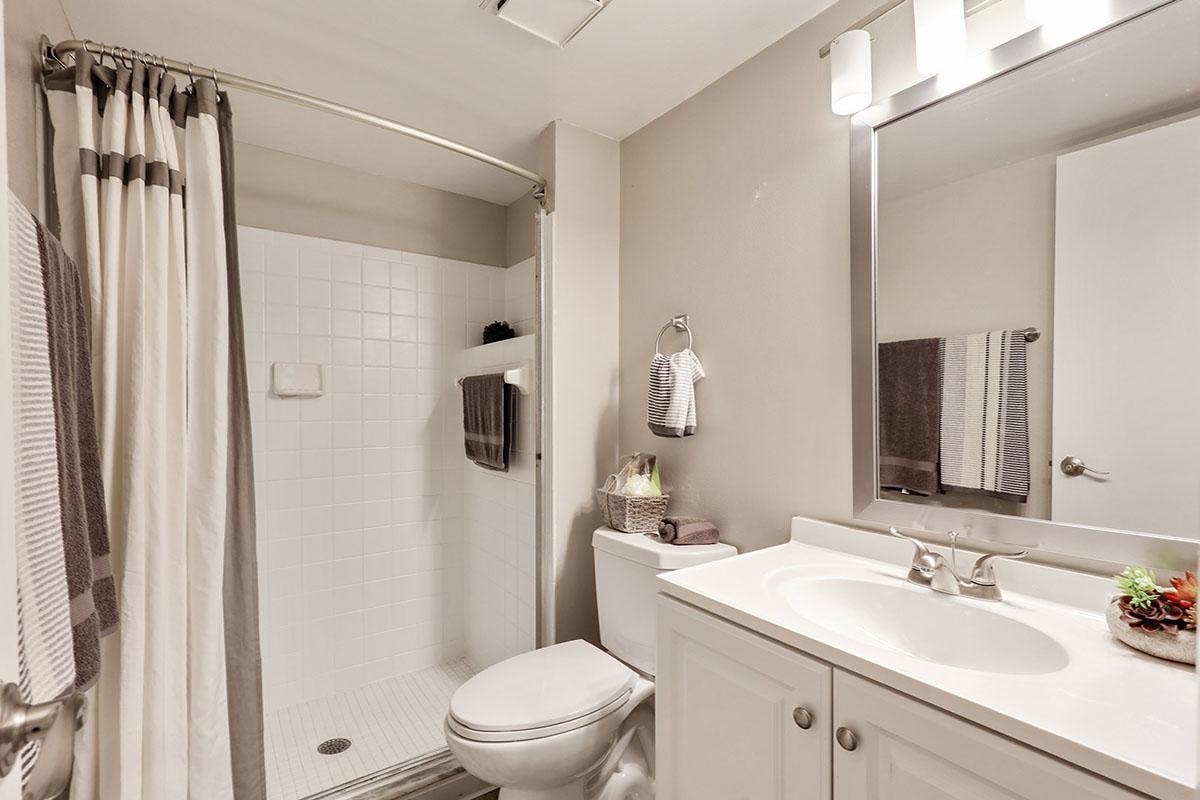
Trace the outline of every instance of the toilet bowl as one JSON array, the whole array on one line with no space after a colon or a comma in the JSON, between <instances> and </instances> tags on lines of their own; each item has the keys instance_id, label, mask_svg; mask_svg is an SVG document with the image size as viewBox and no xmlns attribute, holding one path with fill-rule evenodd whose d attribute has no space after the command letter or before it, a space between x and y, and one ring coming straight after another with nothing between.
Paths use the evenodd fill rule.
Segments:
<instances>
[{"instance_id":1,"label":"toilet bowl","mask_svg":"<svg viewBox=\"0 0 1200 800\"><path fill-rule=\"evenodd\" d=\"M477 675L452 700L444 729L449 747L466 770L482 780L501 787L503 800L581 800L605 796L596 775L625 733L634 711L653 693L653 683L594 646L582 641L572 641L515 657ZM626 740L626 748L643 746L644 739L635 735ZM644 714L632 721L636 724L645 724Z\"/></svg>"},{"instance_id":2,"label":"toilet bowl","mask_svg":"<svg viewBox=\"0 0 1200 800\"><path fill-rule=\"evenodd\" d=\"M664 544L655 537L598 529L593 536L601 640L608 652L581 640L557 644L510 658L479 672L454 693L444 727L449 748L468 772L500 789L500 800L654 800L654 753L653 678L655 667L655 578L659 573L735 556L737 549L725 544L681 547Z\"/></svg>"}]
</instances>

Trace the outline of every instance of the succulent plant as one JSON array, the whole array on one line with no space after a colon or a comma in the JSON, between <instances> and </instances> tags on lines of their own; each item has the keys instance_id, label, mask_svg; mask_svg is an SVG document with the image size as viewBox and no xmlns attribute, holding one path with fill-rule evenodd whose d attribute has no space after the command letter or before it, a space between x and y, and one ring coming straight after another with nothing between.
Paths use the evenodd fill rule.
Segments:
<instances>
[{"instance_id":1,"label":"succulent plant","mask_svg":"<svg viewBox=\"0 0 1200 800\"><path fill-rule=\"evenodd\" d=\"M1173 635L1185 626L1185 610L1165 602L1159 598L1155 598L1140 606L1134 605L1132 596L1127 595L1118 598L1117 602L1121 612L1121 619L1133 628L1138 628L1147 632L1162 632Z\"/></svg>"},{"instance_id":2,"label":"succulent plant","mask_svg":"<svg viewBox=\"0 0 1200 800\"><path fill-rule=\"evenodd\" d=\"M1163 591L1161 596L1170 606L1180 608L1184 613L1183 618L1188 629L1195 629L1197 616L1197 576L1191 571L1187 571L1183 578L1172 578L1171 582L1173 589L1169 591Z\"/></svg>"},{"instance_id":3,"label":"succulent plant","mask_svg":"<svg viewBox=\"0 0 1200 800\"><path fill-rule=\"evenodd\" d=\"M1192 607L1196 604L1197 596L1197 579L1195 573L1189 570L1185 573L1185 577L1181 578L1176 577L1170 580L1174 591L1163 591L1162 596L1169 602L1187 609Z\"/></svg>"},{"instance_id":4,"label":"succulent plant","mask_svg":"<svg viewBox=\"0 0 1200 800\"><path fill-rule=\"evenodd\" d=\"M1120 575L1114 576L1122 592L1129 600L1129 606L1140 609L1148 609L1162 594L1165 590L1158 586L1156 577L1153 571L1143 567L1129 566Z\"/></svg>"}]
</instances>

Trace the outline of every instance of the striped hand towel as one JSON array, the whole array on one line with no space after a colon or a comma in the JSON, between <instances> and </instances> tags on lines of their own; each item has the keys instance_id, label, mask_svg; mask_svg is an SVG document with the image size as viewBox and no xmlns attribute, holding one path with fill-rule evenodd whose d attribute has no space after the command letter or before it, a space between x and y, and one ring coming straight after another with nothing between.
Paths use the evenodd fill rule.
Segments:
<instances>
[{"instance_id":1,"label":"striped hand towel","mask_svg":"<svg viewBox=\"0 0 1200 800\"><path fill-rule=\"evenodd\" d=\"M982 494L1023 503L1027 501L1030 488L1030 463L1027 388L1026 339L1021 331L995 331L987 333L945 338L943 342L940 439L941 483L946 491Z\"/></svg>"},{"instance_id":2,"label":"striped hand towel","mask_svg":"<svg viewBox=\"0 0 1200 800\"><path fill-rule=\"evenodd\" d=\"M694 435L697 427L697 417L694 384L706 375L699 359L693 351L686 349L670 356L656 353L651 362L647 411L648 428L656 435L664 437L681 437Z\"/></svg>"}]
</instances>

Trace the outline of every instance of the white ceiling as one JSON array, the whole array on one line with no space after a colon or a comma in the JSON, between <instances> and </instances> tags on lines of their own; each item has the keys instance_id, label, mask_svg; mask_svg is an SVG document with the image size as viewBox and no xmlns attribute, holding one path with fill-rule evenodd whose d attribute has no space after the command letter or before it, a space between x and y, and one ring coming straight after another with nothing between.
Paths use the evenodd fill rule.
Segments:
<instances>
[{"instance_id":1,"label":"white ceiling","mask_svg":"<svg viewBox=\"0 0 1200 800\"><path fill-rule=\"evenodd\" d=\"M562 119L617 139L628 136L831 5L830 0L615 0L563 51L481 10L478 0L281 0L269 3L244 0L62 0L75 35L191 61L360 107L474 146L532 168L535 137L551 120ZM341 119L239 92L234 99L237 138L243 141L506 204L530 188L518 178L437 149Z\"/></svg>"}]
</instances>

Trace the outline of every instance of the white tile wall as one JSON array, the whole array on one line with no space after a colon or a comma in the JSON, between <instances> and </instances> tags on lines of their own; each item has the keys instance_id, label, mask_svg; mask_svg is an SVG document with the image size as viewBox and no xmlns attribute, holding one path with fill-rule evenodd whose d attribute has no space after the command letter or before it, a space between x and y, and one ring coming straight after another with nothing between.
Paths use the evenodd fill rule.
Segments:
<instances>
[{"instance_id":1,"label":"white tile wall","mask_svg":"<svg viewBox=\"0 0 1200 800\"><path fill-rule=\"evenodd\" d=\"M506 312L507 270L388 250L242 227L240 241L247 352L257 480L265 699L269 711L450 660L463 655L467 563L463 553L463 475L460 400L453 382L468 344L477 342L483 326ZM314 362L324 366L326 395L315 399L281 399L269 394L269 364L278 361Z\"/></svg>"},{"instance_id":2,"label":"white tile wall","mask_svg":"<svg viewBox=\"0 0 1200 800\"><path fill-rule=\"evenodd\" d=\"M505 300L504 313L519 335L530 335L536 333L536 316L535 271L534 260L532 257L506 270L505 279Z\"/></svg>"},{"instance_id":3,"label":"white tile wall","mask_svg":"<svg viewBox=\"0 0 1200 800\"><path fill-rule=\"evenodd\" d=\"M463 486L466 586L465 611L465 645L468 662L477 671L535 646L536 559L535 540L535 464L532 429L533 397L523 396L518 399L517 436L507 474L486 470L463 459ZM466 374L486 374L525 364L533 368L535 353L534 335L528 335L467 350L463 356Z\"/></svg>"}]
</instances>

